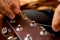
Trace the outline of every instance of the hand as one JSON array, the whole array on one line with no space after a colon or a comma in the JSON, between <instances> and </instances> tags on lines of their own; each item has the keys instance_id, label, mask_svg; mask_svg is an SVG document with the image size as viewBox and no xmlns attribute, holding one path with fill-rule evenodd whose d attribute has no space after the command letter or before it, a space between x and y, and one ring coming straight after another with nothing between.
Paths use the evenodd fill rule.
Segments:
<instances>
[{"instance_id":1,"label":"hand","mask_svg":"<svg viewBox=\"0 0 60 40\"><path fill-rule=\"evenodd\" d=\"M20 0L0 0L0 14L6 15L7 16L11 19L14 19L15 18L15 14L18 14L20 11Z\"/></svg>"},{"instance_id":2,"label":"hand","mask_svg":"<svg viewBox=\"0 0 60 40\"><path fill-rule=\"evenodd\" d=\"M60 31L60 4L59 4L55 11L52 23L52 29L56 32Z\"/></svg>"}]
</instances>

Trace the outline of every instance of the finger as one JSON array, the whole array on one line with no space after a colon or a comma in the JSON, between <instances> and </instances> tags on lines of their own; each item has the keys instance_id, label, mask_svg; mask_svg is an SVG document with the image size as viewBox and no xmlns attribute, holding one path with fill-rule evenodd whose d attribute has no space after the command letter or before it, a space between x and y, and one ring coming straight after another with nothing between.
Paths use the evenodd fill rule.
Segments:
<instances>
[{"instance_id":1,"label":"finger","mask_svg":"<svg viewBox=\"0 0 60 40\"><path fill-rule=\"evenodd\" d=\"M55 14L53 19L52 26L53 30L57 32L60 31L60 18L58 14Z\"/></svg>"},{"instance_id":2,"label":"finger","mask_svg":"<svg viewBox=\"0 0 60 40\"><path fill-rule=\"evenodd\" d=\"M15 13L19 15L20 17L20 18L24 19L24 16L20 10L20 0L7 0L8 4L12 7L11 8L14 12Z\"/></svg>"},{"instance_id":3,"label":"finger","mask_svg":"<svg viewBox=\"0 0 60 40\"><path fill-rule=\"evenodd\" d=\"M20 13L20 0L7 0L7 1L11 8L16 14Z\"/></svg>"},{"instance_id":4,"label":"finger","mask_svg":"<svg viewBox=\"0 0 60 40\"><path fill-rule=\"evenodd\" d=\"M0 1L0 11L4 13L3 14L7 16L11 19L14 19L15 18L15 14L11 11L9 5L5 2L7 1L1 0Z\"/></svg>"},{"instance_id":5,"label":"finger","mask_svg":"<svg viewBox=\"0 0 60 40\"><path fill-rule=\"evenodd\" d=\"M20 10L20 0L7 0L8 3L11 7L11 9L23 19L24 18L22 12Z\"/></svg>"},{"instance_id":6,"label":"finger","mask_svg":"<svg viewBox=\"0 0 60 40\"><path fill-rule=\"evenodd\" d=\"M20 11L20 0L16 0L16 5L15 3L16 8L15 11L16 13L20 13L21 9Z\"/></svg>"},{"instance_id":7,"label":"finger","mask_svg":"<svg viewBox=\"0 0 60 40\"><path fill-rule=\"evenodd\" d=\"M60 4L56 9L54 15L52 23L52 29L57 32L60 31Z\"/></svg>"}]
</instances>

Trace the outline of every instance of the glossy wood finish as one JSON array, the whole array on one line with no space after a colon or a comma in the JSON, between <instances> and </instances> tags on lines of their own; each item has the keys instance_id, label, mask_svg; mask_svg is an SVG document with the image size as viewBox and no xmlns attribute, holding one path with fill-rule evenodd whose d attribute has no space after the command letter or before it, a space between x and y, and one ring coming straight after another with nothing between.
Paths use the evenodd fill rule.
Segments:
<instances>
[{"instance_id":1,"label":"glossy wood finish","mask_svg":"<svg viewBox=\"0 0 60 40\"><path fill-rule=\"evenodd\" d=\"M8 33L9 35L17 36L19 38L19 40L24 40L25 37L26 37L27 34L30 34L33 39L33 40L60 40L60 37L56 37L53 35L51 33L47 32L48 33L46 36L42 36L42 35L40 35L40 31L43 29L40 26L37 25L35 27L31 27L30 24L32 21L30 19L24 20L18 17L16 17L15 21L16 20L16 23L11 24L8 22L5 23L6 27L11 28L12 29L12 34ZM21 24L22 27L23 27L23 30L21 32L17 32L16 29L18 24ZM0 40L7 40L7 37L2 36L2 34L0 35ZM1 32L1 31L0 31ZM2 36L2 37L1 36Z\"/></svg>"},{"instance_id":2,"label":"glossy wood finish","mask_svg":"<svg viewBox=\"0 0 60 40\"><path fill-rule=\"evenodd\" d=\"M10 27L12 28L20 40L24 40L24 39L28 33L29 34L30 34L33 39L34 40L56 40L54 35L53 35L48 32L46 33L49 33L45 36L40 35L40 31L43 29L39 26L37 24L35 27L31 27L30 24L32 21L30 19L24 20L23 20L16 18L16 23L13 24L12 23ZM18 24L22 24L20 25L24 28L23 29L21 32L17 32L16 29L16 28Z\"/></svg>"}]
</instances>

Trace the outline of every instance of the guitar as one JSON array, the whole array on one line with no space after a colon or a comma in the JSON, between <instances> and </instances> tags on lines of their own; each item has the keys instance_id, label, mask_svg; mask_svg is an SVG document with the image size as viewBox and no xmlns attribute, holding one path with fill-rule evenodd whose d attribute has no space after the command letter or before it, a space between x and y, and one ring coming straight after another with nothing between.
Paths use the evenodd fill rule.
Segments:
<instances>
[{"instance_id":1,"label":"guitar","mask_svg":"<svg viewBox=\"0 0 60 40\"><path fill-rule=\"evenodd\" d=\"M56 37L53 33L48 32L43 26L38 24L39 23L35 23L35 21L30 20L28 17L24 16L26 18L22 19L20 18L18 14L14 20L6 19L5 19L3 27L0 29L0 40L60 40L60 37ZM46 25L45 24L45 26L46 26Z\"/></svg>"}]
</instances>

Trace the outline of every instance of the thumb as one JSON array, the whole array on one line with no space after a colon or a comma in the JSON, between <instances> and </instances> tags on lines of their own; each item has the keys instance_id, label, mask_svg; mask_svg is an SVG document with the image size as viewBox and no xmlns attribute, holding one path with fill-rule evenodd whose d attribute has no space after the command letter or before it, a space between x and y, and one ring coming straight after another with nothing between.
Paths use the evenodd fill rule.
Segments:
<instances>
[{"instance_id":1,"label":"thumb","mask_svg":"<svg viewBox=\"0 0 60 40\"><path fill-rule=\"evenodd\" d=\"M56 32L60 31L60 14L56 13L53 18L52 25L52 29Z\"/></svg>"},{"instance_id":2,"label":"thumb","mask_svg":"<svg viewBox=\"0 0 60 40\"><path fill-rule=\"evenodd\" d=\"M52 23L52 29L57 32L60 31L60 4L59 4L56 9L54 15Z\"/></svg>"}]
</instances>

